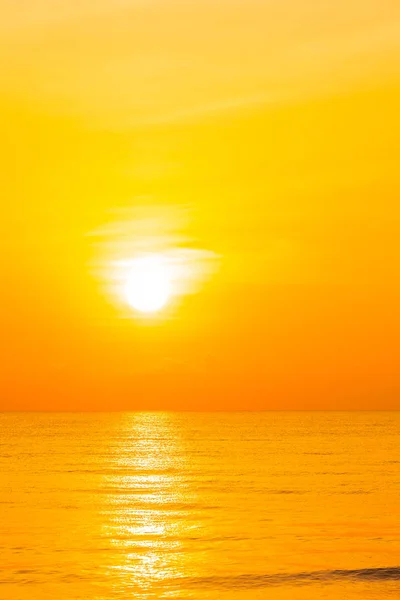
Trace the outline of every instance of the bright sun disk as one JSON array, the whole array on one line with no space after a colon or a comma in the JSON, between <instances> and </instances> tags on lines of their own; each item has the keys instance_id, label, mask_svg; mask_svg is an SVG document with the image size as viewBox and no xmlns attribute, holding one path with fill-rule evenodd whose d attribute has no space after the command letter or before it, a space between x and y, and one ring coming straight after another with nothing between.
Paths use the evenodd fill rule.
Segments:
<instances>
[{"instance_id":1,"label":"bright sun disk","mask_svg":"<svg viewBox=\"0 0 400 600\"><path fill-rule=\"evenodd\" d=\"M127 302L134 309L144 313L150 313L158 311L166 305L172 293L172 286L170 270L165 260L161 256L153 255L138 258L133 261L127 276L124 289Z\"/></svg>"}]
</instances>

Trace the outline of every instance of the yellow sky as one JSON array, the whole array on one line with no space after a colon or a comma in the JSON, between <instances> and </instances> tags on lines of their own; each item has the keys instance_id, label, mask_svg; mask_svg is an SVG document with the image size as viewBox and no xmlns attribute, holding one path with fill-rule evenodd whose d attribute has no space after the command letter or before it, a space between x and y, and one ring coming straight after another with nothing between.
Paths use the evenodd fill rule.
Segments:
<instances>
[{"instance_id":1,"label":"yellow sky","mask_svg":"<svg viewBox=\"0 0 400 600\"><path fill-rule=\"evenodd\" d=\"M30 0L22 3L2 0L0 25L2 162L1 276L0 407L5 409L152 408L222 409L257 408L399 408L400 297L400 227L398 148L400 128L400 3L393 1L210 0L178 2L167 0ZM194 293L186 295L174 310L150 323L125 313L108 293L102 264L120 244L121 232L129 232L138 208L156 220L166 241L215 256L218 266Z\"/></svg>"}]
</instances>

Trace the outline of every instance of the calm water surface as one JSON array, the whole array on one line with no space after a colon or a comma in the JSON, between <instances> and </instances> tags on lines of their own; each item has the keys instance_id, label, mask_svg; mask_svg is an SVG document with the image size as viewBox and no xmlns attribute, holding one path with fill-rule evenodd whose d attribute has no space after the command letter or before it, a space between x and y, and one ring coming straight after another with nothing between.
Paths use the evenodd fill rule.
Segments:
<instances>
[{"instance_id":1,"label":"calm water surface","mask_svg":"<svg viewBox=\"0 0 400 600\"><path fill-rule=\"evenodd\" d=\"M276 413L193 414L177 413L76 414L0 414L0 597L9 600L155 598L226 599L400 599L400 413Z\"/></svg>"}]
</instances>

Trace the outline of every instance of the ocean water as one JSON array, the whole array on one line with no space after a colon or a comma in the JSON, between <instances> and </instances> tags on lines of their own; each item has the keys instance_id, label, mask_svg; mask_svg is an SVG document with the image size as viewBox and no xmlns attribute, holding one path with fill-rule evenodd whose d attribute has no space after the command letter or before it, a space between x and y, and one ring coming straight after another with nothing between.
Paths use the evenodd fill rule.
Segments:
<instances>
[{"instance_id":1,"label":"ocean water","mask_svg":"<svg viewBox=\"0 0 400 600\"><path fill-rule=\"evenodd\" d=\"M0 597L9 600L159 598L215 599L364 599L400 598L400 413L380 412L284 412L245 413L124 413L102 414L0 413Z\"/></svg>"}]
</instances>

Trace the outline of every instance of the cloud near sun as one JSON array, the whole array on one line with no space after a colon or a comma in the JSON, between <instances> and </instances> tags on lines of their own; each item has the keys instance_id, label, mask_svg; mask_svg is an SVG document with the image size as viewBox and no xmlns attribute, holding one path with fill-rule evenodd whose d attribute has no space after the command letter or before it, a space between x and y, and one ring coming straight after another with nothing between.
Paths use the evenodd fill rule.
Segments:
<instances>
[{"instance_id":1,"label":"cloud near sun","mask_svg":"<svg viewBox=\"0 0 400 600\"><path fill-rule=\"evenodd\" d=\"M94 238L95 252L94 271L104 292L120 310L121 314L144 313L154 313L166 307L173 308L183 295L196 293L218 268L220 260L218 255L212 251L196 247L195 241L183 233L190 218L190 209L186 206L144 206L114 211L114 218L103 228L91 233Z\"/></svg>"}]
</instances>

